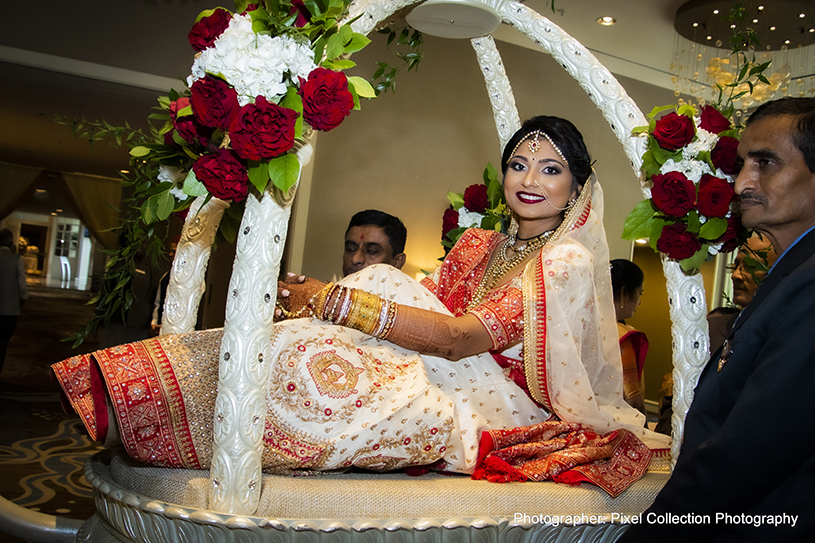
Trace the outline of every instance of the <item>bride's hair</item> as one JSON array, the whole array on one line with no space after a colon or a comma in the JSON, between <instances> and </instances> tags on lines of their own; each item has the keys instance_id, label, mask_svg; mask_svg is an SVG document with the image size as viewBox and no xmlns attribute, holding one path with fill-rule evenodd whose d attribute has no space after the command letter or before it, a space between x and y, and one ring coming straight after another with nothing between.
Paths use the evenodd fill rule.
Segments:
<instances>
[{"instance_id":1,"label":"bride's hair","mask_svg":"<svg viewBox=\"0 0 815 543\"><path fill-rule=\"evenodd\" d=\"M563 154L568 164L569 169L576 183L582 187L591 175L591 159L581 134L570 121L555 116L538 116L525 121L522 126L507 143L503 152L501 167L502 173L506 173L511 155L518 145L530 134L536 131L540 131L548 135Z\"/></svg>"}]
</instances>

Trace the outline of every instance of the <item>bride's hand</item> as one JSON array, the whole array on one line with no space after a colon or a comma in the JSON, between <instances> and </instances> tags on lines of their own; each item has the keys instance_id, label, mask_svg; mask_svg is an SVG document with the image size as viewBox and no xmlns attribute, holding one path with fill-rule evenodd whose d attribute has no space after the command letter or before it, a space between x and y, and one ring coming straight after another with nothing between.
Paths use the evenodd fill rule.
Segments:
<instances>
[{"instance_id":1,"label":"bride's hand","mask_svg":"<svg viewBox=\"0 0 815 543\"><path fill-rule=\"evenodd\" d=\"M282 320L285 318L293 318L293 314L298 314L315 294L321 290L326 284L315 279L289 273L285 281L278 281L278 294L277 303L278 307L275 310L275 321ZM303 311L303 314L298 316L308 316L307 312ZM286 310L285 311L280 306Z\"/></svg>"}]
</instances>

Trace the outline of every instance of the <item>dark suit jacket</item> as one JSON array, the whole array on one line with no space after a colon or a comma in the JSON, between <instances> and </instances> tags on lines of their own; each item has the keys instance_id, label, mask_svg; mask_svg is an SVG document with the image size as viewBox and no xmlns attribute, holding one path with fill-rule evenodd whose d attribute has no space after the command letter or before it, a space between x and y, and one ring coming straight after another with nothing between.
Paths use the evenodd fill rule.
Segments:
<instances>
[{"instance_id":1,"label":"dark suit jacket","mask_svg":"<svg viewBox=\"0 0 815 543\"><path fill-rule=\"evenodd\" d=\"M721 370L717 371L721 350L715 353L701 375L686 420L682 450L671 478L642 518L644 524L629 529L619 541L772 541L811 541L815 530L815 415L811 408L815 387L815 234L814 230L792 247L760 285L753 300L742 313L729 337L731 348L728 360ZM700 524L648 524L663 513L708 515ZM767 524L766 515L779 515L788 522L778 526ZM737 519L726 522L716 514L736 515ZM761 526L754 526L756 519L740 515L760 516ZM794 528L789 517L798 515Z\"/></svg>"}]
</instances>

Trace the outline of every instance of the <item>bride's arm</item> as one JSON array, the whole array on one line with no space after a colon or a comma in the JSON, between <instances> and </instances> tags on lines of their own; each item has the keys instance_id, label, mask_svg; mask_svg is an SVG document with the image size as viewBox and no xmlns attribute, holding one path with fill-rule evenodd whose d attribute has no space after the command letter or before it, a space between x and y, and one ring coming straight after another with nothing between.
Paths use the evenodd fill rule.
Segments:
<instances>
[{"instance_id":1,"label":"bride's arm","mask_svg":"<svg viewBox=\"0 0 815 543\"><path fill-rule=\"evenodd\" d=\"M390 334L386 338L399 346L426 354L439 356L452 360L458 360L464 357L485 352L493 347L491 337L478 318L471 314L455 317L408 306L399 305Z\"/></svg>"},{"instance_id":2,"label":"bride's arm","mask_svg":"<svg viewBox=\"0 0 815 543\"><path fill-rule=\"evenodd\" d=\"M425 354L456 360L471 355L486 352L493 347L493 340L485 327L475 315L469 314L459 317L396 303L359 289L350 288L340 285L328 284L317 294L311 305L313 316L325 321L359 330L382 339L386 339L399 346Z\"/></svg>"}]
</instances>

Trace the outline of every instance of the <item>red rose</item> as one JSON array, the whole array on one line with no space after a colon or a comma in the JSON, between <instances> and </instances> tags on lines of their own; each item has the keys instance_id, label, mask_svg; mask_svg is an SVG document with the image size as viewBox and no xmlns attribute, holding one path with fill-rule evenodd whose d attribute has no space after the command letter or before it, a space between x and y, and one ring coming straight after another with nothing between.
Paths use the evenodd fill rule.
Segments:
<instances>
[{"instance_id":1,"label":"red rose","mask_svg":"<svg viewBox=\"0 0 815 543\"><path fill-rule=\"evenodd\" d=\"M655 174L652 178L654 185L651 191L652 199L657 208L668 216L681 217L687 214L694 206L696 191L694 184L681 172L674 171L663 174Z\"/></svg>"},{"instance_id":2,"label":"red rose","mask_svg":"<svg viewBox=\"0 0 815 543\"><path fill-rule=\"evenodd\" d=\"M193 166L193 170L197 179L201 182L214 197L225 200L243 201L248 193L248 174L246 168L233 152L227 149L217 149L214 153L200 156Z\"/></svg>"},{"instance_id":3,"label":"red rose","mask_svg":"<svg viewBox=\"0 0 815 543\"><path fill-rule=\"evenodd\" d=\"M699 184L698 203L698 209L701 214L710 217L725 217L730 208L731 203L735 197L734 191L730 183L725 180L708 174L704 174L701 179Z\"/></svg>"},{"instance_id":4,"label":"red rose","mask_svg":"<svg viewBox=\"0 0 815 543\"><path fill-rule=\"evenodd\" d=\"M267 159L282 155L292 147L294 141L295 125L298 116L297 112L268 101L262 96L258 96L254 104L248 104L242 108L231 124L229 131L232 147L241 158L253 160Z\"/></svg>"},{"instance_id":5,"label":"red rose","mask_svg":"<svg viewBox=\"0 0 815 543\"><path fill-rule=\"evenodd\" d=\"M680 115L675 112L671 113L661 118L656 122L653 134L660 147L670 150L676 150L681 148L691 142L695 134L695 129L692 119L684 115Z\"/></svg>"},{"instance_id":6,"label":"red rose","mask_svg":"<svg viewBox=\"0 0 815 543\"><path fill-rule=\"evenodd\" d=\"M663 227L659 240L657 242L657 248L660 252L664 253L670 258L677 260L683 260L692 256L701 248L701 244L696 235L686 231L686 225L680 222L677 222Z\"/></svg>"},{"instance_id":7,"label":"red rose","mask_svg":"<svg viewBox=\"0 0 815 543\"><path fill-rule=\"evenodd\" d=\"M716 242L723 244L719 251L724 253L733 251L740 246L747 236L746 237L747 231L743 225L742 225L740 216L732 216L727 218L727 228L725 232Z\"/></svg>"},{"instance_id":8,"label":"red rose","mask_svg":"<svg viewBox=\"0 0 815 543\"><path fill-rule=\"evenodd\" d=\"M472 212L482 213L485 212L489 205L489 201L487 193L487 189L486 185L480 184L475 184L468 187L463 194L464 206L468 210Z\"/></svg>"},{"instance_id":9,"label":"red rose","mask_svg":"<svg viewBox=\"0 0 815 543\"><path fill-rule=\"evenodd\" d=\"M311 22L311 14L306 7L303 0L292 0L292 6L289 12L289 15L296 13L298 14L294 22L294 26L300 28Z\"/></svg>"},{"instance_id":10,"label":"red rose","mask_svg":"<svg viewBox=\"0 0 815 543\"><path fill-rule=\"evenodd\" d=\"M211 15L202 18L194 24L188 36L188 40L195 51L202 51L213 45L215 40L219 37L228 26L232 16L230 12L221 8L217 8Z\"/></svg>"},{"instance_id":11,"label":"red rose","mask_svg":"<svg viewBox=\"0 0 815 543\"><path fill-rule=\"evenodd\" d=\"M447 235L452 229L458 228L458 224L459 216L458 211L452 208L447 208L443 215L442 238L444 240L448 239Z\"/></svg>"},{"instance_id":12,"label":"red rose","mask_svg":"<svg viewBox=\"0 0 815 543\"><path fill-rule=\"evenodd\" d=\"M712 133L717 134L723 131L730 129L730 121L726 118L713 106L708 105L702 107L700 122L700 127L705 130Z\"/></svg>"},{"instance_id":13,"label":"red rose","mask_svg":"<svg viewBox=\"0 0 815 543\"><path fill-rule=\"evenodd\" d=\"M183 140L192 145L198 143L204 146L208 145L211 134L211 130L199 122L194 115L190 114L179 116L178 113L190 105L190 98L186 97L182 97L177 100L170 103L169 110L170 115L173 126Z\"/></svg>"},{"instance_id":14,"label":"red rose","mask_svg":"<svg viewBox=\"0 0 815 543\"><path fill-rule=\"evenodd\" d=\"M349 90L347 77L341 72L337 72L323 68L317 68L309 74L307 81L301 80L301 88L300 93L303 100L303 116L305 121L314 128L318 130L328 131L338 126L350 112L354 105L353 96Z\"/></svg>"},{"instance_id":15,"label":"red rose","mask_svg":"<svg viewBox=\"0 0 815 543\"><path fill-rule=\"evenodd\" d=\"M711 160L714 166L719 169L724 173L728 175L733 175L737 173L736 161L737 157L737 148L740 140L727 136L721 136L711 152Z\"/></svg>"},{"instance_id":16,"label":"red rose","mask_svg":"<svg viewBox=\"0 0 815 543\"><path fill-rule=\"evenodd\" d=\"M240 14L244 16L251 12L256 10L260 7L256 4L248 4L245 10Z\"/></svg>"},{"instance_id":17,"label":"red rose","mask_svg":"<svg viewBox=\"0 0 815 543\"><path fill-rule=\"evenodd\" d=\"M191 102L193 111L198 120L206 126L228 130L231 123L240 110L236 90L222 80L208 75L194 82L191 88Z\"/></svg>"}]
</instances>

